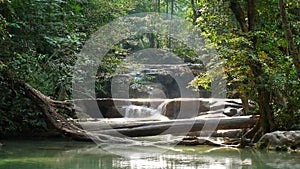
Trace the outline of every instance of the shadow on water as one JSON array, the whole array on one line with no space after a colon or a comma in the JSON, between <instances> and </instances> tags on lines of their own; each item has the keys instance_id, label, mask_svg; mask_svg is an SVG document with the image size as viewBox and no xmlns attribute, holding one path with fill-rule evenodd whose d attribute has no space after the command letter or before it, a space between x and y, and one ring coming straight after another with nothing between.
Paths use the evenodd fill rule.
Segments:
<instances>
[{"instance_id":1,"label":"shadow on water","mask_svg":"<svg viewBox=\"0 0 300 169\"><path fill-rule=\"evenodd\" d=\"M220 148L204 146L186 147L188 146L179 146L162 154L146 158L127 158L112 154L98 147L94 143L71 142L53 140L51 141L6 141L4 146L0 148L0 169L100 169L129 168L139 169L140 168L185 168L196 168L233 169L237 168L244 169L258 168L265 169L271 168L290 169L300 168L299 154L295 153L275 152L255 151L250 149ZM154 147L141 147L143 146L128 149L124 148L125 153L133 154L144 149L150 149Z\"/></svg>"}]
</instances>

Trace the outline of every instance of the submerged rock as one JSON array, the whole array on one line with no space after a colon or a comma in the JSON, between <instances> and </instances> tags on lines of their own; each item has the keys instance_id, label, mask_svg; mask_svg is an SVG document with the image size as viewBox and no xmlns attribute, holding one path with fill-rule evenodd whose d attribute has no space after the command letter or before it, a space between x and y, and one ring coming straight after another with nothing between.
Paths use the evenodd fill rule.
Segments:
<instances>
[{"instance_id":1,"label":"submerged rock","mask_svg":"<svg viewBox=\"0 0 300 169\"><path fill-rule=\"evenodd\" d=\"M274 150L283 151L291 150L294 151L298 151L300 148L300 131L276 131L274 132L265 134L261 139L257 142L256 147L262 149Z\"/></svg>"},{"instance_id":2,"label":"submerged rock","mask_svg":"<svg viewBox=\"0 0 300 169\"><path fill-rule=\"evenodd\" d=\"M182 141L177 144L180 145L191 146L202 145L219 146L223 146L222 142L215 140L207 138L203 138L197 137L193 136L195 137L186 137L182 139Z\"/></svg>"}]
</instances>

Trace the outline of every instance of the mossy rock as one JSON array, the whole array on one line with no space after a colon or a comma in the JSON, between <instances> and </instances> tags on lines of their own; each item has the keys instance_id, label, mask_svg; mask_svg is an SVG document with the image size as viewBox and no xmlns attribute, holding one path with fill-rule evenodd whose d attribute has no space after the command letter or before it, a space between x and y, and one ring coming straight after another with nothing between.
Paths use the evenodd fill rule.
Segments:
<instances>
[{"instance_id":1,"label":"mossy rock","mask_svg":"<svg viewBox=\"0 0 300 169\"><path fill-rule=\"evenodd\" d=\"M256 148L261 149L273 150L280 151L294 151L298 152L299 151L300 143L300 131L276 131L274 132L265 134L256 144Z\"/></svg>"}]
</instances>

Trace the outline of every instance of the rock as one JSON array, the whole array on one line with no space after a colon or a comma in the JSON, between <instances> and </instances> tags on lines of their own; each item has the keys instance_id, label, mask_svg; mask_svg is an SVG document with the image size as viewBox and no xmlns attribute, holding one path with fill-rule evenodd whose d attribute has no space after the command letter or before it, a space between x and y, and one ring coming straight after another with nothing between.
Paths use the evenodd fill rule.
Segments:
<instances>
[{"instance_id":1,"label":"rock","mask_svg":"<svg viewBox=\"0 0 300 169\"><path fill-rule=\"evenodd\" d=\"M151 107L152 108L161 108L161 114L171 119L193 118L197 116L208 117L218 117L239 116L243 114L242 105L240 99L231 99L209 98L187 98L165 99L166 98L157 99L153 98L135 99L100 98L95 100L91 99L85 99L73 100L76 105L77 118L121 118L125 116L126 111L126 107L131 105ZM155 95L159 95L163 93L163 90L159 90ZM100 108L101 113L98 112Z\"/></svg>"},{"instance_id":2,"label":"rock","mask_svg":"<svg viewBox=\"0 0 300 169\"><path fill-rule=\"evenodd\" d=\"M182 141L181 141L177 144L179 145L191 146L200 145L199 140L197 137L185 137L187 138L183 138Z\"/></svg>"},{"instance_id":3,"label":"rock","mask_svg":"<svg viewBox=\"0 0 300 169\"><path fill-rule=\"evenodd\" d=\"M222 146L222 143L220 142L215 141L211 139L204 138L194 137L185 137L187 138L183 138L181 142L178 143L178 145L192 146L201 145L219 146Z\"/></svg>"},{"instance_id":4,"label":"rock","mask_svg":"<svg viewBox=\"0 0 300 169\"><path fill-rule=\"evenodd\" d=\"M300 149L300 131L276 131L274 132L265 134L256 144L256 147L262 149L274 150L285 151L289 150L296 151Z\"/></svg>"}]
</instances>

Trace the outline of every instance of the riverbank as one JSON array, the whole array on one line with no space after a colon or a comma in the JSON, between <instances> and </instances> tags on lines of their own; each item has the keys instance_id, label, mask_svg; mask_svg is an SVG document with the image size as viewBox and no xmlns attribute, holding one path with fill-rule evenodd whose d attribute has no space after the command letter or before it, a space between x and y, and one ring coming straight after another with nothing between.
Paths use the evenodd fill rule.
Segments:
<instances>
[{"instance_id":1,"label":"riverbank","mask_svg":"<svg viewBox=\"0 0 300 169\"><path fill-rule=\"evenodd\" d=\"M270 133L265 134L257 143L247 146L252 148L250 149L259 149L264 150L275 151L300 152L300 130L296 131L277 131ZM207 138L197 136L196 133L191 133L188 137L183 137L181 141L178 142L178 145L190 147L206 146L217 147L237 147L240 141L240 136L243 131L232 130L227 132L217 132L213 133L214 136ZM53 131L45 133L39 135L31 133L28 133L23 135L6 137L7 138L1 138L0 147L4 146L5 142L16 141L21 141L25 140L30 141L50 141L54 140L65 141L76 141L64 137L60 133ZM79 143L84 141L77 141Z\"/></svg>"}]
</instances>

